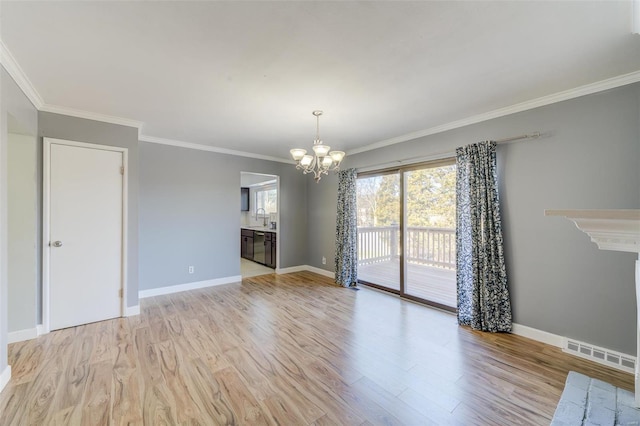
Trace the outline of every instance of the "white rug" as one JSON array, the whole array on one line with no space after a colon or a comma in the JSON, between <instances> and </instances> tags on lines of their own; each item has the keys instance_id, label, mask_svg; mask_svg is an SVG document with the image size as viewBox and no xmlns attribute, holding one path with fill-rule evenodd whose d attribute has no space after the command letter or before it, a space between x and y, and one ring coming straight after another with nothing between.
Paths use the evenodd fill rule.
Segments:
<instances>
[{"instance_id":1,"label":"white rug","mask_svg":"<svg viewBox=\"0 0 640 426\"><path fill-rule=\"evenodd\" d=\"M634 407L634 394L630 392L607 383L575 372L569 372L562 395L550 426L574 426L585 425L612 426L623 425L627 426L640 425L640 410Z\"/></svg>"}]
</instances>

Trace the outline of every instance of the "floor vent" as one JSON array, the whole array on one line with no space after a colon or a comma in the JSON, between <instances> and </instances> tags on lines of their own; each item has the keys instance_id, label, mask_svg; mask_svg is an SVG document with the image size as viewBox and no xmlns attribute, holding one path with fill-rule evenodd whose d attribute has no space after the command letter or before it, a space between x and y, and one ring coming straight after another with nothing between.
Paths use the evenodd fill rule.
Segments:
<instances>
[{"instance_id":1,"label":"floor vent","mask_svg":"<svg viewBox=\"0 0 640 426\"><path fill-rule=\"evenodd\" d=\"M632 356L599 347L571 339L565 338L563 350L565 352L605 365L630 373L635 373L635 368L636 358Z\"/></svg>"}]
</instances>

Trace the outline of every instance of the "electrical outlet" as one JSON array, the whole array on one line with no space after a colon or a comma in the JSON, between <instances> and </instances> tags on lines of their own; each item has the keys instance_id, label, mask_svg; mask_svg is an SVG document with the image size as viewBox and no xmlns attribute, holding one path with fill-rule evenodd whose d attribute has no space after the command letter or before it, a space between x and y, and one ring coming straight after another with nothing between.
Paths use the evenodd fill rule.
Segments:
<instances>
[{"instance_id":1,"label":"electrical outlet","mask_svg":"<svg viewBox=\"0 0 640 426\"><path fill-rule=\"evenodd\" d=\"M189 274L193 274L194 272L194 266L189 266L188 268L188 272Z\"/></svg>"},{"instance_id":2,"label":"electrical outlet","mask_svg":"<svg viewBox=\"0 0 640 426\"><path fill-rule=\"evenodd\" d=\"M326 257L323 256L322 259L322 264L325 265L326 265Z\"/></svg>"}]
</instances>

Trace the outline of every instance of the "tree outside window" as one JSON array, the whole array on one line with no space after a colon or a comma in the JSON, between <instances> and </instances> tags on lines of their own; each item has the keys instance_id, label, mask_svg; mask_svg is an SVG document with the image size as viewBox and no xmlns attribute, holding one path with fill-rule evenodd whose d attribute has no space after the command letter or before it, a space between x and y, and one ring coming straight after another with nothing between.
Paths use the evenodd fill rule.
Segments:
<instances>
[{"instance_id":1,"label":"tree outside window","mask_svg":"<svg viewBox=\"0 0 640 426\"><path fill-rule=\"evenodd\" d=\"M264 209L264 215L268 215L270 213L277 213L277 188L262 188L255 191L255 201L254 205L255 209L254 212L256 212L260 209ZM261 216L263 215L261 210Z\"/></svg>"}]
</instances>

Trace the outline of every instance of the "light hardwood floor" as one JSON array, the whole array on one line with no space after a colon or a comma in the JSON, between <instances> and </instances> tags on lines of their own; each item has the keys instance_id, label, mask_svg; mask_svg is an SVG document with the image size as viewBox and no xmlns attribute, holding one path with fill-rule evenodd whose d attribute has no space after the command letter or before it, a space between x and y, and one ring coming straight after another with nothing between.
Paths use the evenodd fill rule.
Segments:
<instances>
[{"instance_id":1,"label":"light hardwood floor","mask_svg":"<svg viewBox=\"0 0 640 426\"><path fill-rule=\"evenodd\" d=\"M433 424L485 425L549 424L569 370L577 371L632 390L633 376L564 354L558 349L514 335L479 333L456 325L455 316L367 289L356 291L335 286L329 278L306 272L285 275L267 275L246 279L239 283L141 300L142 315L60 330L30 341L10 345L9 354L13 378L0 396L0 423L6 425L200 424L205 425L232 424L331 425L390 424L424 425Z\"/></svg>"}]
</instances>

